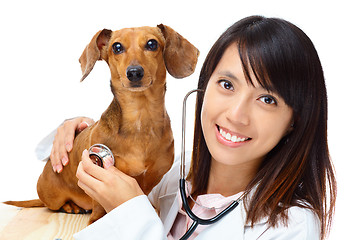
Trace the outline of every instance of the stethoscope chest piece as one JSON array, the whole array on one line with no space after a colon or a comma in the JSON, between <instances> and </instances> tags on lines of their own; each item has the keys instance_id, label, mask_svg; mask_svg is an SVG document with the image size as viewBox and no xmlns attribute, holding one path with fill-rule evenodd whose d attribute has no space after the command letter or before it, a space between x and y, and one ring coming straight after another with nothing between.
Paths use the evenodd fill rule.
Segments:
<instances>
[{"instance_id":1,"label":"stethoscope chest piece","mask_svg":"<svg viewBox=\"0 0 360 240\"><path fill-rule=\"evenodd\" d=\"M114 158L115 159L112 152L111 151L108 147L102 144L93 144L89 149L89 157L93 162L95 164L101 167L104 167L104 163L103 162L106 157L111 157L114 162Z\"/></svg>"}]
</instances>

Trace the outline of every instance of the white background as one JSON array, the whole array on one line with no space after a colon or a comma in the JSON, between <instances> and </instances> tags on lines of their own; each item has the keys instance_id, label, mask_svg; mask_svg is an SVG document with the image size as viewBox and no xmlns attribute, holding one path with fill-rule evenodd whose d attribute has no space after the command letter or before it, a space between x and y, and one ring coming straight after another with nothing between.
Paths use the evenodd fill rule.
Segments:
<instances>
[{"instance_id":1,"label":"white background","mask_svg":"<svg viewBox=\"0 0 360 240\"><path fill-rule=\"evenodd\" d=\"M44 164L36 159L34 152L36 144L48 133L55 128L66 118L83 115L97 119L110 103L112 96L109 86L110 73L105 62L98 62L93 71L83 83L79 82L81 75L78 59L86 45L97 31L104 28L115 30L127 27L148 25L153 26L162 23L170 26L192 42L201 52L196 72L190 77L180 80L168 76L166 103L175 136L176 154L180 153L181 131L181 101L186 92L196 87L197 80L202 63L210 47L223 31L237 20L250 15L260 15L283 18L297 25L313 40L322 62L327 84L329 103L329 119L328 132L330 153L335 164L339 189L335 220L333 226L330 239L340 239L343 234L353 239L358 237L359 193L359 141L360 129L358 124L360 79L358 74L360 49L358 6L355 1L317 1L313 0L293 1L197 1L193 0L173 1L105 1L53 1L1 1L0 7L0 144L2 151L0 155L0 201L11 200L22 200L36 198L36 182Z\"/></svg>"}]
</instances>

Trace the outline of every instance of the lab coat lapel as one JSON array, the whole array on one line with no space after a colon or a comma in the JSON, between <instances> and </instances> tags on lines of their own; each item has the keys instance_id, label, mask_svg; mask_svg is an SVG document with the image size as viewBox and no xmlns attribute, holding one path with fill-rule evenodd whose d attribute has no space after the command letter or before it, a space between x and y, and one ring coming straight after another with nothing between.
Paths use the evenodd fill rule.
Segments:
<instances>
[{"instance_id":1,"label":"lab coat lapel","mask_svg":"<svg viewBox=\"0 0 360 240\"><path fill-rule=\"evenodd\" d=\"M201 232L196 238L196 240L221 239L231 239L244 240L244 228L246 215L242 203L240 203L233 211L229 213L221 219L216 223L210 225Z\"/></svg>"},{"instance_id":2,"label":"lab coat lapel","mask_svg":"<svg viewBox=\"0 0 360 240\"><path fill-rule=\"evenodd\" d=\"M160 207L161 211L160 213L160 217L164 225L164 227L165 233L169 233L174 222L179 211L180 206L179 203L179 192L170 194L161 197L160 200Z\"/></svg>"}]
</instances>

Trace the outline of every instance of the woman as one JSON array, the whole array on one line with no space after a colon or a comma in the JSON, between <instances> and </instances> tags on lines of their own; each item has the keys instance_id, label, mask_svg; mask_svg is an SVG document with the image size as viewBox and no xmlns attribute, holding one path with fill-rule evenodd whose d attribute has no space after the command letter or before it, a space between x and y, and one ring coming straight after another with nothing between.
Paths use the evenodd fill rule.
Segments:
<instances>
[{"instance_id":1,"label":"woman","mask_svg":"<svg viewBox=\"0 0 360 240\"><path fill-rule=\"evenodd\" d=\"M192 208L200 217L209 218L223 209L232 201L242 196L241 204L216 224L208 226L200 226L191 237L199 239L295 239L324 239L330 227L333 214L336 195L336 183L327 145L327 96L321 64L312 42L299 28L284 20L252 16L239 21L225 31L211 49L201 70L198 88L204 90L197 98L194 140L191 167L187 178ZM110 239L180 239L192 222L183 212L178 194L179 165L176 161L173 167L146 198L134 179L111 167L105 170L93 165L85 149L78 170L79 186L105 208L108 214L75 236L79 239L100 237ZM86 127L81 117L64 124L59 130L54 142L51 159L55 170L61 169L61 162L67 164L66 151L70 151L75 129ZM160 211L160 219L152 208L151 203Z\"/></svg>"}]
</instances>

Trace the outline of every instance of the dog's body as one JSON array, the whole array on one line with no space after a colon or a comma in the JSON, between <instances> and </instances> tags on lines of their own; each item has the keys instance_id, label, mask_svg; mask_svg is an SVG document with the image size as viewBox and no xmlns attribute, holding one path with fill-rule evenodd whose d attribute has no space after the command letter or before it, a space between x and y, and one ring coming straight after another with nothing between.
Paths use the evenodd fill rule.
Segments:
<instances>
[{"instance_id":1,"label":"dog's body","mask_svg":"<svg viewBox=\"0 0 360 240\"><path fill-rule=\"evenodd\" d=\"M46 205L51 210L63 210L70 213L77 213L83 210L92 210L89 224L105 215L105 210L85 193L77 184L76 172L83 150L98 142L104 144L112 150L115 158L115 167L136 179L145 194L148 194L172 165L174 154L174 143L169 118L166 111L164 101L166 86L166 68L173 77L182 78L193 73L197 61L198 51L193 45L169 27L160 24L157 28L148 27L124 29L113 32L105 29L98 32L87 46L79 60L83 73L82 81L89 74L97 60L104 60L108 63L111 73L111 88L114 95L114 99L108 108L102 115L99 121L76 136L73 149L69 154L69 163L59 175L53 171L50 161L47 162L38 181L37 190L41 201L6 202L10 204L25 207Z\"/></svg>"}]
</instances>

